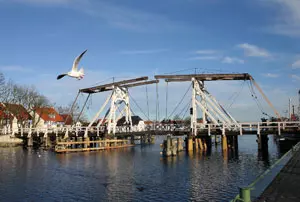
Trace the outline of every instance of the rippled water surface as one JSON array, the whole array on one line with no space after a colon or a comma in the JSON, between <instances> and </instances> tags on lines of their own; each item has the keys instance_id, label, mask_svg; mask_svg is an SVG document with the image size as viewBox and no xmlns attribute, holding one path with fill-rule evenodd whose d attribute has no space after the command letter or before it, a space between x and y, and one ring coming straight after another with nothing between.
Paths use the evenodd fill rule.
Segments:
<instances>
[{"instance_id":1,"label":"rippled water surface","mask_svg":"<svg viewBox=\"0 0 300 202\"><path fill-rule=\"evenodd\" d=\"M49 151L18 148L0 148L0 201L227 201L235 197L238 192L238 187L251 183L259 174L265 170L283 154L279 151L273 137L269 135L269 151L266 155L259 153L257 149L256 136L246 136L239 137L239 151L223 154L220 147L213 146L210 153L203 154L199 153L195 154L180 153L177 157L163 159L160 155L161 148L159 146L164 137L157 137L155 145L138 145L133 148L87 153L79 153L59 154Z\"/></svg>"}]
</instances>

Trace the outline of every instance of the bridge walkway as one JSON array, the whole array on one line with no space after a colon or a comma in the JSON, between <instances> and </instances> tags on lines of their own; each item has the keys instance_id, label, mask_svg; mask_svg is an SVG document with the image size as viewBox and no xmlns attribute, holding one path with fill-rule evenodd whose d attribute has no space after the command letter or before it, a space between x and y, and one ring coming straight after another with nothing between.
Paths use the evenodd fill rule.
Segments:
<instances>
[{"instance_id":1,"label":"bridge walkway","mask_svg":"<svg viewBox=\"0 0 300 202\"><path fill-rule=\"evenodd\" d=\"M299 189L300 181L300 150L298 150L293 156L283 169L280 172L272 182L261 195L257 201L258 202L265 202L263 201L272 202L285 202L300 201L300 193Z\"/></svg>"}]
</instances>

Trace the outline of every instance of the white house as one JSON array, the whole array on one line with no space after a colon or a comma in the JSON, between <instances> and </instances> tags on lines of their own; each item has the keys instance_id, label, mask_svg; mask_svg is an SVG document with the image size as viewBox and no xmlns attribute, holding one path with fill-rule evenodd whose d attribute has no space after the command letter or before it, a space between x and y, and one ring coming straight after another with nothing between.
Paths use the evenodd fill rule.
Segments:
<instances>
[{"instance_id":1,"label":"white house","mask_svg":"<svg viewBox=\"0 0 300 202\"><path fill-rule=\"evenodd\" d=\"M31 115L34 117L35 121L36 124L37 122L36 128L53 128L62 126L64 124L64 120L62 116L60 116L56 110L52 107L44 107L40 108L36 108L34 112L34 115Z\"/></svg>"},{"instance_id":2,"label":"white house","mask_svg":"<svg viewBox=\"0 0 300 202\"><path fill-rule=\"evenodd\" d=\"M0 103L0 120L2 127L8 131L9 131L12 129L16 130L17 129L22 127L25 128L29 128L32 118L31 116L23 106L18 104L4 103Z\"/></svg>"},{"instance_id":3,"label":"white house","mask_svg":"<svg viewBox=\"0 0 300 202\"><path fill-rule=\"evenodd\" d=\"M145 124L143 120L138 116L133 116L131 117L132 121L132 127L133 125L132 130L135 131L144 131L145 129ZM127 123L126 122L125 116L122 117L122 118L117 121L117 127L118 127L120 132L123 131L123 132L127 131L130 125Z\"/></svg>"}]
</instances>

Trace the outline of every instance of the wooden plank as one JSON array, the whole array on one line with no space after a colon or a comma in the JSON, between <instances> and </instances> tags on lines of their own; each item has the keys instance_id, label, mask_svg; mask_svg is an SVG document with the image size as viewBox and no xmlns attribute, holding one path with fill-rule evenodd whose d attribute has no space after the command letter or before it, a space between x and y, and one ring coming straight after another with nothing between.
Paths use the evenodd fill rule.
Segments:
<instances>
[{"instance_id":1,"label":"wooden plank","mask_svg":"<svg viewBox=\"0 0 300 202\"><path fill-rule=\"evenodd\" d=\"M123 87L127 88L134 87L144 85L154 84L155 83L159 83L159 80L150 80L152 81L148 81L136 83L124 85L120 86Z\"/></svg>"},{"instance_id":2,"label":"wooden plank","mask_svg":"<svg viewBox=\"0 0 300 202\"><path fill-rule=\"evenodd\" d=\"M123 148L132 147L136 145L129 144L127 145L114 146L104 147L88 148L76 148L72 149L72 148L63 149L59 149L55 150L57 153L70 152L75 152L90 151L94 151L101 150L112 149Z\"/></svg>"},{"instance_id":3,"label":"wooden plank","mask_svg":"<svg viewBox=\"0 0 300 202\"><path fill-rule=\"evenodd\" d=\"M116 82L108 83L109 84L100 85L92 87L81 89L80 88L79 92L86 93L91 93L89 94L101 92L109 90L111 90L113 86L118 86L124 84L147 80L149 78L146 76L144 77L139 77L134 79L124 80Z\"/></svg>"},{"instance_id":4,"label":"wooden plank","mask_svg":"<svg viewBox=\"0 0 300 202\"><path fill-rule=\"evenodd\" d=\"M99 140L97 141L77 141L71 142L73 141L65 142L57 142L57 145L74 144L82 144L97 143L115 143L126 142L130 140Z\"/></svg>"},{"instance_id":5,"label":"wooden plank","mask_svg":"<svg viewBox=\"0 0 300 202\"><path fill-rule=\"evenodd\" d=\"M241 73L243 74L195 74L177 75L154 75L155 79L166 79L167 82L174 82L179 81L177 82L184 81L191 81L192 78L195 78L202 81L206 81L225 80L249 80L252 78L250 74L246 73Z\"/></svg>"}]
</instances>

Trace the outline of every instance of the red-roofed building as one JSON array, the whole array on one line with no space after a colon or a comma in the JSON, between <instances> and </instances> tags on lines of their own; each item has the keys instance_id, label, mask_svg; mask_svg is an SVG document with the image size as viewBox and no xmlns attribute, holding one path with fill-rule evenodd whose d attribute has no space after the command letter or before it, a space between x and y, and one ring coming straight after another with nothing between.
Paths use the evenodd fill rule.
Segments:
<instances>
[{"instance_id":1,"label":"red-roofed building","mask_svg":"<svg viewBox=\"0 0 300 202\"><path fill-rule=\"evenodd\" d=\"M0 115L1 125L13 128L17 128L22 126L25 127L30 127L30 123L32 119L32 117L22 105L16 104L4 103L0 103Z\"/></svg>"},{"instance_id":2,"label":"red-roofed building","mask_svg":"<svg viewBox=\"0 0 300 202\"><path fill-rule=\"evenodd\" d=\"M37 123L35 127L39 128L56 127L62 126L64 124L64 120L62 116L60 116L56 110L52 107L41 107L43 108L39 108L35 109L35 116L34 114L35 119L35 123Z\"/></svg>"},{"instance_id":3,"label":"red-roofed building","mask_svg":"<svg viewBox=\"0 0 300 202\"><path fill-rule=\"evenodd\" d=\"M67 125L72 125L73 121L72 116L68 114L60 114L60 115L63 119L64 124Z\"/></svg>"},{"instance_id":4,"label":"red-roofed building","mask_svg":"<svg viewBox=\"0 0 300 202\"><path fill-rule=\"evenodd\" d=\"M144 120L144 124L150 126L154 124L154 122L150 120L146 120L145 122Z\"/></svg>"}]
</instances>

